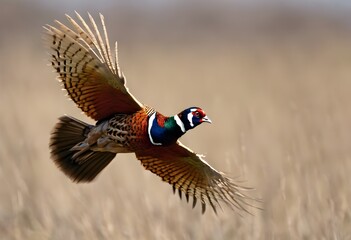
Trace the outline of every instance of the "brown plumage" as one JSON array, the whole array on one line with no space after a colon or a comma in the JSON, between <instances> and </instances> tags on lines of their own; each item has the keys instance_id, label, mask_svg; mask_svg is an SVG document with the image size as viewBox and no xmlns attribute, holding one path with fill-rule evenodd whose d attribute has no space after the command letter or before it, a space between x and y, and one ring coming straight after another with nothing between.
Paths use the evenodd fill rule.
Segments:
<instances>
[{"instance_id":1,"label":"brown plumage","mask_svg":"<svg viewBox=\"0 0 351 240\"><path fill-rule=\"evenodd\" d=\"M204 161L203 157L181 144L178 140L185 132L199 125L203 122L211 122L205 113L201 108L194 107L186 109L180 113L170 117L164 116L155 110L140 103L127 89L125 78L119 68L117 57L117 43L115 47L115 52L113 57L109 44L103 16L100 14L103 32L102 37L93 18L89 15L91 26L86 23L81 16L77 13L80 24L68 16L72 29L57 21L57 27L46 25L46 41L50 50L51 62L69 96L85 114L97 121L95 126L87 124L77 119L67 116L61 117L53 130L50 141L51 157L60 169L75 182L90 182L110 163L117 153L134 153L144 167L154 173L173 186L173 191L177 189L180 197L184 194L187 201L192 197L194 207L197 201L201 202L203 213L208 203L216 213L216 208L222 202L232 208L246 211L250 198L242 192L248 188L239 186L222 173L217 171Z\"/></svg>"}]
</instances>

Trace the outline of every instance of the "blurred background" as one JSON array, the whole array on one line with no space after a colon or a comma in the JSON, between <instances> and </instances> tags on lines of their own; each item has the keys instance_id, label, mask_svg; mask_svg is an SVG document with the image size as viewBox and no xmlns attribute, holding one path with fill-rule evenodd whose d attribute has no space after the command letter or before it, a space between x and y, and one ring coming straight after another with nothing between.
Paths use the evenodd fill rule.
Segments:
<instances>
[{"instance_id":1,"label":"blurred background","mask_svg":"<svg viewBox=\"0 0 351 240\"><path fill-rule=\"evenodd\" d=\"M1 1L0 6L0 239L351 239L351 12L351 3L347 1L261 1L257 0L243 1L111 1L107 0L93 1ZM52 24L54 19L67 23L64 14L74 15L75 9L86 18L88 11L97 18L99 12L104 14L111 41L118 40L120 65L127 78L129 90L141 101L168 115L174 114L189 106L201 106L213 121L213 125L204 125L186 134L181 140L197 152L206 154L206 160L216 168L256 189L249 194L263 199L263 211L251 210L253 215L240 216L226 208L216 216L210 209L202 216L199 208L191 209L191 205L173 195L171 187L149 172L144 170L133 154L120 154L92 184L74 184L57 169L49 157L48 141L51 129L61 115L68 114L91 123L66 96L48 63L48 57L42 41L43 25Z\"/></svg>"}]
</instances>

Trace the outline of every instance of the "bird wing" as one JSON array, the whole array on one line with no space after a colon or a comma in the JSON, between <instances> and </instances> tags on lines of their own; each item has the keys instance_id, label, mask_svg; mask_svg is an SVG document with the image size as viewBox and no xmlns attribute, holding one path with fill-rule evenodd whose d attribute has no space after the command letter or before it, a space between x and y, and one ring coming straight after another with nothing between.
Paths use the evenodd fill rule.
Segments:
<instances>
[{"instance_id":1,"label":"bird wing","mask_svg":"<svg viewBox=\"0 0 351 240\"><path fill-rule=\"evenodd\" d=\"M66 15L72 25L72 29L56 20L57 28L49 25L45 26L46 34L46 41L50 50L51 60L52 65L59 75L59 78L71 99L75 102L82 111L95 120L100 120L110 116L116 113L133 113L141 109L143 106L134 96L130 94L125 84L125 78L118 66L117 43L115 45L115 50L114 57L112 56L103 15L100 14L104 37L102 37L94 20L89 13L90 21L92 28L88 25L78 13L76 13L81 25L79 25L71 16Z\"/></svg>"},{"instance_id":2,"label":"bird wing","mask_svg":"<svg viewBox=\"0 0 351 240\"><path fill-rule=\"evenodd\" d=\"M173 191L178 190L181 199L184 192L187 201L189 201L189 196L193 196L193 207L195 207L198 198L201 202L203 214L206 209L206 204L210 204L216 214L216 207L221 206L219 202L223 202L234 210L237 209L248 212L245 207L250 204L245 200L253 199L241 192L250 189L236 184L229 178L222 173L217 171L206 162L201 155L197 154L179 142L170 146L158 147L156 146L141 152L136 152L136 157L140 160L142 165L148 170L161 177L163 181L167 182L173 186Z\"/></svg>"}]
</instances>

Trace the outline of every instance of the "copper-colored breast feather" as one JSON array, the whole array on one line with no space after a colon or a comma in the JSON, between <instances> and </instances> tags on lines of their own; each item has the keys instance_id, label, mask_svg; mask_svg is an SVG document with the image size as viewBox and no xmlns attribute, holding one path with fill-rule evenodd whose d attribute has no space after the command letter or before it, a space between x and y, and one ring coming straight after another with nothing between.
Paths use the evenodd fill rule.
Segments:
<instances>
[{"instance_id":1,"label":"copper-colored breast feather","mask_svg":"<svg viewBox=\"0 0 351 240\"><path fill-rule=\"evenodd\" d=\"M181 198L183 192L188 202L189 196L193 196L193 208L199 199L202 205L202 212L204 213L206 209L206 204L210 204L216 213L216 206L221 206L220 203L224 203L233 209L247 212L246 208L249 204L250 199L255 200L242 193L249 188L238 186L232 180L216 170L203 160L201 155L195 153L183 145L179 141L171 146L163 147L154 147L142 152L136 152L137 157L145 168L158 175L165 181L172 185L175 193L177 188Z\"/></svg>"},{"instance_id":2,"label":"copper-colored breast feather","mask_svg":"<svg viewBox=\"0 0 351 240\"><path fill-rule=\"evenodd\" d=\"M45 27L46 31L46 40L49 46L52 65L59 75L59 77L72 100L77 104L79 108L89 116L95 120L100 120L110 116L116 113L133 113L139 110L143 107L141 103L136 100L134 96L130 94L125 84L125 79L118 66L117 51L117 44L116 42L114 57L112 56L104 21L104 17L100 15L103 29L104 37L102 37L96 24L92 17L89 15L92 28L83 20L81 16L77 13L81 25L67 15L68 19L72 25L73 29L68 28L67 26L57 21L58 28L48 25Z\"/></svg>"}]
</instances>

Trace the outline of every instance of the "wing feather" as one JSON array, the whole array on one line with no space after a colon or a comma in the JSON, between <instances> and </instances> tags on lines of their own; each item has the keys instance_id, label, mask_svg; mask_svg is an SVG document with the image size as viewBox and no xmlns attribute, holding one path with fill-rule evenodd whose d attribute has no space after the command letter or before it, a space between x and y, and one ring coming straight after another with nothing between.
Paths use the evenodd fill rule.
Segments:
<instances>
[{"instance_id":1,"label":"wing feather","mask_svg":"<svg viewBox=\"0 0 351 240\"><path fill-rule=\"evenodd\" d=\"M115 68L115 64L113 63L113 59L111 53L109 42L108 36L105 23L104 21L104 17L100 12L100 17L103 29L105 40L105 48L106 54L110 68L114 70L112 71L116 74L117 73Z\"/></svg>"},{"instance_id":2,"label":"wing feather","mask_svg":"<svg viewBox=\"0 0 351 240\"><path fill-rule=\"evenodd\" d=\"M51 57L51 64L58 74L60 79L72 100L77 104L79 108L89 116L96 120L100 120L117 113L133 113L141 109L143 106L128 90L125 84L125 79L118 66L117 49L116 43L115 55L113 58L111 51L103 15L99 14L103 31L103 38L96 23L89 13L89 17L92 28L88 25L80 15L76 13L79 20L80 24L68 15L66 15L73 29L56 20L57 28L49 25L45 27L46 33L46 40L49 46Z\"/></svg>"},{"instance_id":3,"label":"wing feather","mask_svg":"<svg viewBox=\"0 0 351 240\"><path fill-rule=\"evenodd\" d=\"M181 199L184 192L187 202L189 201L189 196L193 196L193 208L200 199L202 212L205 212L207 203L211 206L215 213L217 213L217 207L221 208L221 202L224 203L234 210L247 211L247 207L250 206L250 201L255 200L242 192L250 189L235 184L232 179L219 172L209 165L203 158L203 156L195 153L183 145L179 141L175 144L161 148L156 146L145 151L135 153L140 162L147 169L161 177L163 181L165 181L172 185L174 193L177 189Z\"/></svg>"}]
</instances>

